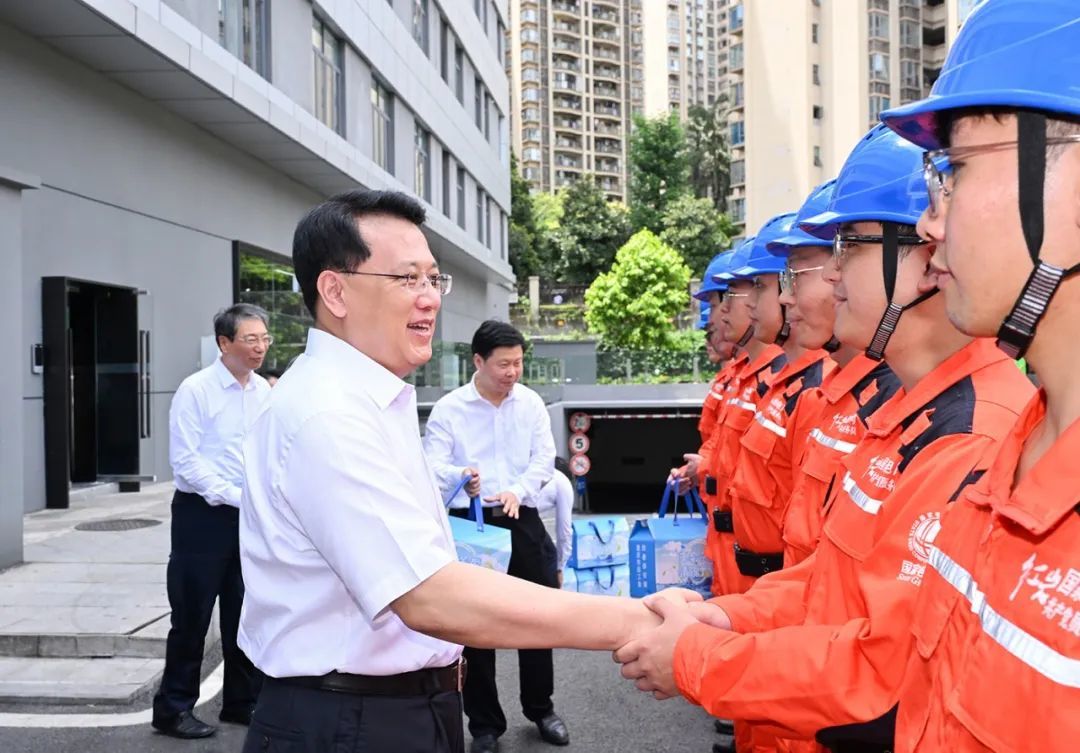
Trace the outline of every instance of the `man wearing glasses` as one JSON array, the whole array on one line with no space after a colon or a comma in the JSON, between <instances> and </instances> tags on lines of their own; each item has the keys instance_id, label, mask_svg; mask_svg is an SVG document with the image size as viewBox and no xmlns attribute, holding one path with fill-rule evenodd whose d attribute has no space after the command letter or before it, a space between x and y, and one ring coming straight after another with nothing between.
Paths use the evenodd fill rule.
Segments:
<instances>
[{"instance_id":1,"label":"man wearing glasses","mask_svg":"<svg viewBox=\"0 0 1080 753\"><path fill-rule=\"evenodd\" d=\"M625 598L570 593L457 561L448 519L433 467L425 455L419 431L415 391L403 379L431 358L436 319L452 280L439 270L422 229L426 212L416 200L399 193L357 190L332 197L312 210L298 223L293 246L295 273L314 323L305 352L292 363L244 443L245 482L241 521L241 551L246 589L238 643L267 676L243 750L350 751L378 753L464 753L461 692L466 676L461 644L482 648L567 648L613 650L660 622L641 602ZM500 507L514 508L514 500L503 496ZM495 481L497 469L479 469Z\"/></svg>"},{"instance_id":2,"label":"man wearing glasses","mask_svg":"<svg viewBox=\"0 0 1080 753\"><path fill-rule=\"evenodd\" d=\"M210 736L217 730L192 715L198 694L205 637L213 614L215 601L220 599L220 628L225 671L221 721L248 724L262 677L237 645L237 633L245 587L241 576L238 531L243 479L242 441L247 427L253 422L271 392L268 382L257 373L274 338L268 333L268 315L261 307L239 303L215 315L214 330L221 355L212 364L184 380L177 390L170 408L170 457L176 489L172 504L172 546L167 573L167 591L172 612L163 677L153 705L152 727L167 735L188 740Z\"/></svg>"},{"instance_id":3,"label":"man wearing glasses","mask_svg":"<svg viewBox=\"0 0 1080 753\"><path fill-rule=\"evenodd\" d=\"M876 753L894 750L895 704L914 644L910 631L912 611L948 503L982 475L994 452L1034 391L1010 360L987 339L974 340L948 324L944 296L929 295L938 282L930 263L935 248L911 232L928 203L922 184L921 151L880 125L860 142L844 164L827 211L801 222L801 228L817 238L834 238L834 256L823 271L833 285L836 304L835 332L840 341L882 354L904 387L869 418L867 436L840 462L825 502L825 521L818 549L800 564L762 577L745 595L720 597L695 608L696 615L674 612L656 603L658 613L672 615L661 629L617 652L625 676L636 679L638 687L668 696L679 692L711 713L761 723L794 739L817 740L831 750Z\"/></svg>"}]
</instances>

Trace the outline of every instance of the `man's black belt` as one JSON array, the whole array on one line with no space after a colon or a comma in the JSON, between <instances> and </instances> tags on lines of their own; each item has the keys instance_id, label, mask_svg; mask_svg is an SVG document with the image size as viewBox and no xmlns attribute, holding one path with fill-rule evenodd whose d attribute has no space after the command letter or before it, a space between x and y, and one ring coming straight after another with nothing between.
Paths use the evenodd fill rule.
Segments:
<instances>
[{"instance_id":1,"label":"man's black belt","mask_svg":"<svg viewBox=\"0 0 1080 753\"><path fill-rule=\"evenodd\" d=\"M783 568L783 553L758 553L742 549L735 543L734 552L736 564L741 574L747 576L758 577Z\"/></svg>"},{"instance_id":2,"label":"man's black belt","mask_svg":"<svg viewBox=\"0 0 1080 753\"><path fill-rule=\"evenodd\" d=\"M832 753L892 753L893 747L870 742L858 741L840 741L825 746Z\"/></svg>"},{"instance_id":3,"label":"man's black belt","mask_svg":"<svg viewBox=\"0 0 1080 753\"><path fill-rule=\"evenodd\" d=\"M278 682L307 688L365 696L428 696L444 692L461 692L466 674L466 662L463 658L448 667L426 669L386 676L370 676L332 672L322 676L292 677L278 678Z\"/></svg>"},{"instance_id":4,"label":"man's black belt","mask_svg":"<svg viewBox=\"0 0 1080 753\"><path fill-rule=\"evenodd\" d=\"M710 475L706 475L704 481L704 490L707 495L717 495L718 487L717 479Z\"/></svg>"},{"instance_id":5,"label":"man's black belt","mask_svg":"<svg viewBox=\"0 0 1080 753\"><path fill-rule=\"evenodd\" d=\"M731 510L725 510L713 509L713 525L716 532L723 533L734 533L733 520L733 516Z\"/></svg>"}]
</instances>

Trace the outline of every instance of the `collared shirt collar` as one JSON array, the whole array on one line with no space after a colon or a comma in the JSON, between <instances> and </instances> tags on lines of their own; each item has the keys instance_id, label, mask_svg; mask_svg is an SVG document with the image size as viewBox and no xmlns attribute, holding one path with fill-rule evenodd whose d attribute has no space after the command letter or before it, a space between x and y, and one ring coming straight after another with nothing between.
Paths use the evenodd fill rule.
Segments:
<instances>
[{"instance_id":1,"label":"collared shirt collar","mask_svg":"<svg viewBox=\"0 0 1080 753\"><path fill-rule=\"evenodd\" d=\"M789 361L775 376L773 382L775 384L796 376L817 363L824 360L829 356L828 352L822 349L805 351L793 361Z\"/></svg>"},{"instance_id":2,"label":"collared shirt collar","mask_svg":"<svg viewBox=\"0 0 1080 753\"><path fill-rule=\"evenodd\" d=\"M920 380L910 392L900 392L873 414L868 421L868 432L878 436L888 436L905 420L919 411L937 396L966 377L992 364L1006 359L1005 354L997 348L992 338L977 338L953 354Z\"/></svg>"},{"instance_id":3,"label":"collared shirt collar","mask_svg":"<svg viewBox=\"0 0 1080 753\"><path fill-rule=\"evenodd\" d=\"M482 396L476 386L476 376L475 373L467 386L464 397L467 402L483 401L490 403L487 399ZM515 383L511 389L504 403L508 401L513 400L518 393L520 389L519 383Z\"/></svg>"},{"instance_id":4,"label":"collared shirt collar","mask_svg":"<svg viewBox=\"0 0 1080 753\"><path fill-rule=\"evenodd\" d=\"M256 389L255 380L250 374L246 385L242 385L223 362L222 356L220 352L213 365L218 381L222 388L227 390L234 387L244 390Z\"/></svg>"},{"instance_id":5,"label":"collared shirt collar","mask_svg":"<svg viewBox=\"0 0 1080 753\"><path fill-rule=\"evenodd\" d=\"M411 392L414 388L362 352L342 339L320 329L310 328L308 336L308 340L305 353L309 357L330 362L351 376L350 383L358 386L373 399L380 410L385 410L403 394Z\"/></svg>"},{"instance_id":6,"label":"collared shirt collar","mask_svg":"<svg viewBox=\"0 0 1080 753\"><path fill-rule=\"evenodd\" d=\"M839 370L833 377L822 389L826 398L830 403L834 404L854 389L856 385L877 368L881 364L860 353L850 362Z\"/></svg>"},{"instance_id":7,"label":"collared shirt collar","mask_svg":"<svg viewBox=\"0 0 1080 753\"><path fill-rule=\"evenodd\" d=\"M1080 500L1080 493L1075 484L1068 482L1068 470L1075 466L1080 443L1080 421L1073 423L1029 470L1014 488L1016 470L1019 465L1026 442L1044 421L1046 412L1046 395L1041 390L1028 405L1011 432L1004 439L999 446L995 460L988 474L988 487L981 485L973 493L974 499L990 504L997 513L1039 536L1051 529L1066 515L1072 514ZM989 498L980 492L987 487L989 491Z\"/></svg>"}]
</instances>

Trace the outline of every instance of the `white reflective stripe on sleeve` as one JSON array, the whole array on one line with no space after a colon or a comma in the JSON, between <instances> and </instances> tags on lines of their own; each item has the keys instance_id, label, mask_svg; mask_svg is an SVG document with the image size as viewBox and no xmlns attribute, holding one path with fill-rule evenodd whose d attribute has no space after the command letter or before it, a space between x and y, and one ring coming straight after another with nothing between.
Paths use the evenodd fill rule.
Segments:
<instances>
[{"instance_id":1,"label":"white reflective stripe on sleeve","mask_svg":"<svg viewBox=\"0 0 1080 753\"><path fill-rule=\"evenodd\" d=\"M756 412L756 405L736 398L729 399L729 404L740 408L747 411Z\"/></svg>"},{"instance_id":2,"label":"white reflective stripe on sleeve","mask_svg":"<svg viewBox=\"0 0 1080 753\"><path fill-rule=\"evenodd\" d=\"M810 435L820 444L845 454L849 454L856 448L855 444L830 437L816 427Z\"/></svg>"},{"instance_id":3,"label":"white reflective stripe on sleeve","mask_svg":"<svg viewBox=\"0 0 1080 753\"><path fill-rule=\"evenodd\" d=\"M857 485L849 472L847 472L843 480L843 488L853 502L861 509L865 512L872 515L877 515L883 503L869 496L861 489Z\"/></svg>"},{"instance_id":4,"label":"white reflective stripe on sleeve","mask_svg":"<svg viewBox=\"0 0 1080 753\"><path fill-rule=\"evenodd\" d=\"M968 571L935 547L930 547L930 565L969 602L970 610L978 619L983 632L1003 648L1023 663L1052 681L1071 688L1080 688L1080 660L1068 657L1058 652L1001 615L986 601L986 597Z\"/></svg>"},{"instance_id":5,"label":"white reflective stripe on sleeve","mask_svg":"<svg viewBox=\"0 0 1080 753\"><path fill-rule=\"evenodd\" d=\"M785 439L787 435L786 429L767 418L759 410L755 415L756 422L773 433Z\"/></svg>"}]
</instances>

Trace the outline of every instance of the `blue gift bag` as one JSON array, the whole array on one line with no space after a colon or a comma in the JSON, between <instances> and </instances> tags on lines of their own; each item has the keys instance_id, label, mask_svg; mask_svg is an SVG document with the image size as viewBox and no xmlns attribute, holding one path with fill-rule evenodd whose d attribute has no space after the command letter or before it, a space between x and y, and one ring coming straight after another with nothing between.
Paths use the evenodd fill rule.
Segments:
<instances>
[{"instance_id":1,"label":"blue gift bag","mask_svg":"<svg viewBox=\"0 0 1080 753\"><path fill-rule=\"evenodd\" d=\"M568 591L575 592L577 591L577 573L573 568L567 567L562 570L563 580L561 588Z\"/></svg>"},{"instance_id":2,"label":"blue gift bag","mask_svg":"<svg viewBox=\"0 0 1080 753\"><path fill-rule=\"evenodd\" d=\"M609 595L626 597L630 595L630 570L627 564L611 566L606 566L568 571L574 573L577 592L598 595ZM565 575L568 570L564 570L564 584Z\"/></svg>"},{"instance_id":3,"label":"blue gift bag","mask_svg":"<svg viewBox=\"0 0 1080 753\"><path fill-rule=\"evenodd\" d=\"M594 517L573 522L572 552L566 566L577 569L626 564L629 559L629 545L630 527L625 517Z\"/></svg>"},{"instance_id":4,"label":"blue gift bag","mask_svg":"<svg viewBox=\"0 0 1080 753\"><path fill-rule=\"evenodd\" d=\"M463 519L449 515L449 521L459 561L506 573L508 569L512 551L511 534L509 530L495 526L485 526L479 497L472 497L471 502L470 519ZM468 477L464 477L444 503L448 506L468 482Z\"/></svg>"},{"instance_id":5,"label":"blue gift bag","mask_svg":"<svg viewBox=\"0 0 1080 753\"><path fill-rule=\"evenodd\" d=\"M692 488L688 495L678 495L676 481L666 486L658 514L655 518L636 521L630 537L630 596L641 597L671 587L682 587L697 591L707 597L711 594L712 565L705 553L705 540L708 524L706 507ZM690 515L680 518L678 512L679 497L686 497ZM674 497L674 515L667 517L668 508Z\"/></svg>"}]
</instances>

